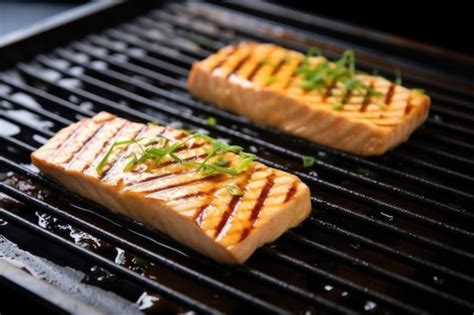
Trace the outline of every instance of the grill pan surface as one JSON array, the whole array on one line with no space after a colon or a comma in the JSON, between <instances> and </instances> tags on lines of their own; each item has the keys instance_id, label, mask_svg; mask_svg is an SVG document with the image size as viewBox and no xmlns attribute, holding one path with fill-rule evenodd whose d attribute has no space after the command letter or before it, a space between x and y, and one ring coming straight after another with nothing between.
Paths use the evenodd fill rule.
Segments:
<instances>
[{"instance_id":1,"label":"grill pan surface","mask_svg":"<svg viewBox=\"0 0 474 315\"><path fill-rule=\"evenodd\" d=\"M137 309L135 302L147 313L368 313L372 314L431 313L473 314L474 308L474 214L472 206L474 199L474 108L473 59L370 31L366 31L264 2L220 3L182 2L174 3L151 2L140 5L128 3L102 5L6 43L1 50L0 72L0 255L20 257L34 257L58 267L67 266L81 274L77 281L85 291L99 289L112 292L99 303L86 294L68 293L75 300L59 305L47 297L35 294L35 286L21 277L1 278L0 288L15 288L13 296L21 295L32 305L59 312L75 306L113 313L112 303L128 303L127 309ZM157 122L185 128L206 130L215 137L228 139L255 153L268 165L296 174L312 188L313 215L300 226L286 233L277 241L259 249L244 266L221 265L188 250L158 232L149 230L140 224L118 216L68 191L44 177L30 163L29 154L61 128L82 117L89 117L102 109L132 120ZM188 95L185 84L190 65L221 47L242 40L271 42L304 52L309 46L319 46L328 57L335 57L347 48L355 48L361 69L391 77L395 68L401 68L407 87L426 89L433 102L430 117L408 142L381 157L363 158L307 142L252 123L243 118L216 108ZM310 170L301 166L302 155L315 155L316 163ZM217 127L207 126L206 119L211 116L218 120ZM56 280L60 283L74 283L70 274ZM7 302L1 306L7 312L19 307ZM34 274L36 268L22 266Z\"/></svg>"}]
</instances>

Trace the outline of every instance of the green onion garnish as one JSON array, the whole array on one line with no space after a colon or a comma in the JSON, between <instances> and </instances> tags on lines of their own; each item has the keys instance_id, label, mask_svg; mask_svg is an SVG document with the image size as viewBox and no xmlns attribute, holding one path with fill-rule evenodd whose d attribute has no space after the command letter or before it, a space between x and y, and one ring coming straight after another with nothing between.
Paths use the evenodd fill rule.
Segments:
<instances>
[{"instance_id":1,"label":"green onion garnish","mask_svg":"<svg viewBox=\"0 0 474 315\"><path fill-rule=\"evenodd\" d=\"M356 79L356 74L359 73L356 69L355 54L353 50L346 50L342 55L340 59L332 63L325 59L316 66L312 66L310 63L310 58L314 56L317 51L321 55L319 51L311 47L306 54L301 66L296 69L295 73L302 76L304 80L301 88L306 91L327 89L339 82L345 85L347 92L357 95L366 95L381 96L382 93L372 88L360 80Z\"/></svg>"},{"instance_id":2,"label":"green onion garnish","mask_svg":"<svg viewBox=\"0 0 474 315\"><path fill-rule=\"evenodd\" d=\"M343 104L339 102L336 102L331 105L332 109L337 110L342 110L343 106Z\"/></svg>"},{"instance_id":3,"label":"green onion garnish","mask_svg":"<svg viewBox=\"0 0 474 315\"><path fill-rule=\"evenodd\" d=\"M140 257L136 257L136 256L132 258L132 262L137 266L141 268L145 268L148 264L149 262L146 260Z\"/></svg>"},{"instance_id":4,"label":"green onion garnish","mask_svg":"<svg viewBox=\"0 0 474 315\"><path fill-rule=\"evenodd\" d=\"M132 140L118 141L114 142L99 162L96 167L96 172L100 175L102 175L103 171L108 159L116 147L124 145L137 144L143 150L141 146L138 142L142 140L142 139L133 140L132 138Z\"/></svg>"},{"instance_id":5,"label":"green onion garnish","mask_svg":"<svg viewBox=\"0 0 474 315\"><path fill-rule=\"evenodd\" d=\"M358 167L357 166L356 171L359 173L365 176L366 176L370 175L370 171L368 169L360 167Z\"/></svg>"},{"instance_id":6,"label":"green onion garnish","mask_svg":"<svg viewBox=\"0 0 474 315\"><path fill-rule=\"evenodd\" d=\"M278 78L275 76L269 76L266 83L268 84L266 85L270 85L278 81Z\"/></svg>"},{"instance_id":7,"label":"green onion garnish","mask_svg":"<svg viewBox=\"0 0 474 315\"><path fill-rule=\"evenodd\" d=\"M151 126L161 126L161 124L157 122L148 122L147 124Z\"/></svg>"},{"instance_id":8,"label":"green onion garnish","mask_svg":"<svg viewBox=\"0 0 474 315\"><path fill-rule=\"evenodd\" d=\"M425 90L424 89L414 88L413 87L412 91L417 93L424 94L425 94Z\"/></svg>"},{"instance_id":9,"label":"green onion garnish","mask_svg":"<svg viewBox=\"0 0 474 315\"><path fill-rule=\"evenodd\" d=\"M228 193L233 196L242 196L243 194L243 190L242 192L241 188L234 184L229 184L225 186L225 187Z\"/></svg>"},{"instance_id":10,"label":"green onion garnish","mask_svg":"<svg viewBox=\"0 0 474 315\"><path fill-rule=\"evenodd\" d=\"M247 169L256 158L254 154L243 152L243 148L239 146L227 144L202 134L195 133L191 135L184 141L172 142L168 139L163 137L157 141L153 141L143 145L139 143L142 139L115 142L107 151L97 165L96 170L98 174L102 173L112 152L118 147L123 145L138 144L141 153L132 152L126 158L126 163L124 167L124 172L133 170L137 165L153 163L157 165L164 159L167 158L185 166L195 167L197 171L206 176L219 173L235 176ZM200 139L210 144L203 149L207 155L202 161L191 161L183 162L176 154L177 150L187 145L187 143L194 139ZM233 162L224 155L227 153L233 153L237 155L232 166L228 166Z\"/></svg>"},{"instance_id":11,"label":"green onion garnish","mask_svg":"<svg viewBox=\"0 0 474 315\"><path fill-rule=\"evenodd\" d=\"M305 167L309 167L313 166L315 162L315 158L311 156L307 156L305 154L302 158L303 162L303 166Z\"/></svg>"},{"instance_id":12,"label":"green onion garnish","mask_svg":"<svg viewBox=\"0 0 474 315\"><path fill-rule=\"evenodd\" d=\"M402 77L400 69L397 68L395 71L395 84L397 85L401 85L402 83Z\"/></svg>"},{"instance_id":13,"label":"green onion garnish","mask_svg":"<svg viewBox=\"0 0 474 315\"><path fill-rule=\"evenodd\" d=\"M212 117L208 117L206 120L207 125L211 127L215 127L217 125L217 121L216 118Z\"/></svg>"}]
</instances>

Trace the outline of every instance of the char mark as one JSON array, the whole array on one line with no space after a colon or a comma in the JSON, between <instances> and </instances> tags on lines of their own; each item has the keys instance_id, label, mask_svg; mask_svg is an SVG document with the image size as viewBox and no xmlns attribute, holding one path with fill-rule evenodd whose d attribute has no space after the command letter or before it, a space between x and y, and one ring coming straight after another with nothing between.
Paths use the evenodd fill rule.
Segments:
<instances>
[{"instance_id":1,"label":"char mark","mask_svg":"<svg viewBox=\"0 0 474 315\"><path fill-rule=\"evenodd\" d=\"M234 45L230 50L225 57L216 64L211 71L212 72L220 68L227 60L230 57L235 53L236 49L236 48Z\"/></svg>"},{"instance_id":2,"label":"char mark","mask_svg":"<svg viewBox=\"0 0 474 315\"><path fill-rule=\"evenodd\" d=\"M232 71L230 71L227 78L228 78L232 75L238 74L237 73L244 64L248 61L251 56L251 52L248 52L245 57L240 60L236 65Z\"/></svg>"},{"instance_id":3,"label":"char mark","mask_svg":"<svg viewBox=\"0 0 474 315\"><path fill-rule=\"evenodd\" d=\"M82 146L78 146L77 150L75 150L72 154L64 163L65 164L67 163L66 169L70 167L77 158L87 149L89 145L93 140L107 125L108 121L102 123L82 144Z\"/></svg>"},{"instance_id":4,"label":"char mark","mask_svg":"<svg viewBox=\"0 0 474 315\"><path fill-rule=\"evenodd\" d=\"M250 225L242 232L241 236L240 241L243 241L250 233L254 227L266 200L270 191L274 184L275 175L276 174L272 173L266 178L266 183L262 190L252 211L249 219Z\"/></svg>"},{"instance_id":5,"label":"char mark","mask_svg":"<svg viewBox=\"0 0 474 315\"><path fill-rule=\"evenodd\" d=\"M244 197L247 186L252 176L255 171L253 167L245 173L245 177L242 183L237 185L244 195L238 196L233 196L231 199L225 212L222 216L220 221L216 228L214 239L218 239L222 233L224 228L232 218L235 211L237 207L238 202Z\"/></svg>"},{"instance_id":6,"label":"char mark","mask_svg":"<svg viewBox=\"0 0 474 315\"><path fill-rule=\"evenodd\" d=\"M105 171L101 174L99 176L100 179L106 179L110 172L114 167L116 165L124 159L128 146L127 146L120 155L120 156L115 159L110 165L106 166L106 167ZM138 132L136 132L132 139L133 140L137 139L137 138L148 130L148 125L144 125Z\"/></svg>"},{"instance_id":7,"label":"char mark","mask_svg":"<svg viewBox=\"0 0 474 315\"><path fill-rule=\"evenodd\" d=\"M392 83L389 88L388 92L387 92L385 100L385 104L388 105L391 103L392 98L394 94L396 85Z\"/></svg>"},{"instance_id":8,"label":"char mark","mask_svg":"<svg viewBox=\"0 0 474 315\"><path fill-rule=\"evenodd\" d=\"M170 185L163 187L158 188L149 190L147 191L143 191L143 193L151 194L162 191L175 188L182 187L199 184L200 183L216 179L222 176L221 174L216 174L205 177L203 177L194 179L184 182Z\"/></svg>"},{"instance_id":9,"label":"char mark","mask_svg":"<svg viewBox=\"0 0 474 315\"><path fill-rule=\"evenodd\" d=\"M291 75L288 79L288 80L284 86L283 86L282 90L285 91L290 87L293 81L297 76L296 70L302 65L303 61L300 61L296 66L293 71Z\"/></svg>"},{"instance_id":10,"label":"char mark","mask_svg":"<svg viewBox=\"0 0 474 315\"><path fill-rule=\"evenodd\" d=\"M97 151L92 160L93 161L95 161L100 155L104 153L105 149L106 148L110 145L108 144L114 143L111 141L117 139L120 134L122 134L123 131L126 130L130 123L129 121L125 121L125 122L117 131L113 136L109 138L98 152ZM86 171L92 166L93 162L84 166L81 170L81 172L85 172Z\"/></svg>"},{"instance_id":11,"label":"char mark","mask_svg":"<svg viewBox=\"0 0 474 315\"><path fill-rule=\"evenodd\" d=\"M284 203L286 203L292 199L295 195L297 191L297 189L298 181L294 181L292 184L292 185L289 190L288 190L285 198Z\"/></svg>"},{"instance_id":12,"label":"char mark","mask_svg":"<svg viewBox=\"0 0 474 315\"><path fill-rule=\"evenodd\" d=\"M71 132L61 144L50 154L48 158L52 161L53 160L60 154L69 143L69 142L77 137L81 131L87 124L90 120L91 119L86 119L79 123L79 124L75 130Z\"/></svg>"},{"instance_id":13,"label":"char mark","mask_svg":"<svg viewBox=\"0 0 474 315\"><path fill-rule=\"evenodd\" d=\"M371 98L371 94L369 91L365 94L363 103L360 109L360 113L361 111L362 113L366 111L368 105L369 105ZM371 82L369 84L369 88L372 89L374 88L374 82L372 79Z\"/></svg>"}]
</instances>

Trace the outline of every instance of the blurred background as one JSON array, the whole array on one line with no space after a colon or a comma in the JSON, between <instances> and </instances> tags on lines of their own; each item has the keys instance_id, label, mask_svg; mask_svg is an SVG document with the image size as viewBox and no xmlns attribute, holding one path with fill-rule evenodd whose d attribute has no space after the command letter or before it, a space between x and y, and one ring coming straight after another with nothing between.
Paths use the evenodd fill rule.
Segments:
<instances>
[{"instance_id":1,"label":"blurred background","mask_svg":"<svg viewBox=\"0 0 474 315\"><path fill-rule=\"evenodd\" d=\"M472 12L467 2L455 1L444 2L424 1L346 1L342 3L337 1L300 1L284 1L274 1L291 7L360 26L372 28L381 31L398 35L424 43L433 44L461 52L474 54ZM0 36L12 31L31 24L45 18L71 9L87 2L74 0L51 1L0 0Z\"/></svg>"}]
</instances>

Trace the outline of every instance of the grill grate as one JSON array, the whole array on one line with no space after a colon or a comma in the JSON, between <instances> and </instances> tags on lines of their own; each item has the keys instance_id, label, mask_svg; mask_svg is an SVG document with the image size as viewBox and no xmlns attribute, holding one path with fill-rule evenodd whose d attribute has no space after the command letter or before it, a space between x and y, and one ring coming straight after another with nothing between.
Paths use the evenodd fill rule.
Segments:
<instances>
[{"instance_id":1,"label":"grill grate","mask_svg":"<svg viewBox=\"0 0 474 315\"><path fill-rule=\"evenodd\" d=\"M294 49L305 50L308 44L316 44L333 56L346 47L347 39L312 34L279 24L280 19L297 24L292 15L283 18L274 9L264 12L265 5L229 4L227 8L205 3L175 3L161 6L128 22L89 36L17 64L2 75L0 82L2 97L0 119L19 128L19 132L2 135L1 171L30 180L47 194L62 196L62 201L45 200L4 181L0 183L1 192L25 204L27 208L46 213L77 228L164 269L158 275L171 272L170 281L141 273L41 226L24 211L13 211L0 203L0 217L20 229L27 230L61 246L149 291L155 291L178 304L203 313L238 312L256 309L272 313L316 312L321 309L334 313L374 313L472 312L474 283L472 242L474 215L470 208L473 200L474 166L472 141L474 114L471 91L461 84L454 88L432 70L424 70L402 62L406 84L428 89L434 103L428 120L406 144L380 158L362 158L283 135L273 129L255 125L242 118L190 97L186 90L185 80L191 64L227 44L241 40L271 41ZM301 227L287 233L278 241L261 249L243 266L222 266L190 251L157 232L148 231L138 224L113 215L45 178L29 165L29 154L56 131L81 117L89 117L101 110L106 110L127 118L209 130L213 136L228 138L257 152L264 164L296 174L312 188L314 213ZM357 46L361 51L362 68L368 70L373 63L386 75L390 75L390 65L372 56L369 48ZM304 153L317 156L315 169L303 169L300 162ZM207 116L215 116L219 123L215 128L206 125ZM191 289L173 284L180 281L188 282ZM199 290L218 294L218 298L210 298ZM68 203L89 211L69 210ZM113 232L116 225L127 228L119 234Z\"/></svg>"}]
</instances>

